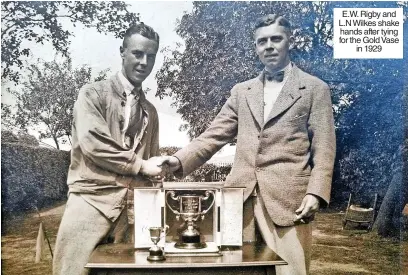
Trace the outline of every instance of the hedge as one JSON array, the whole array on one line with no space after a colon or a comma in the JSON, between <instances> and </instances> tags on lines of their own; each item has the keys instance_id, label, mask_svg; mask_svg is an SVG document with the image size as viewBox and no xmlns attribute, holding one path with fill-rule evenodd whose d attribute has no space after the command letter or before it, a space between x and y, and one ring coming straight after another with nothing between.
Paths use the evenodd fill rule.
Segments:
<instances>
[{"instance_id":1,"label":"hedge","mask_svg":"<svg viewBox=\"0 0 408 275\"><path fill-rule=\"evenodd\" d=\"M70 154L66 151L62 151L34 146L24 145L20 143L13 143L5 142L1 144L1 183L2 213L20 212L51 205L52 202L66 198L68 190L66 182L67 174L70 161Z\"/></svg>"},{"instance_id":2,"label":"hedge","mask_svg":"<svg viewBox=\"0 0 408 275\"><path fill-rule=\"evenodd\" d=\"M227 176L230 172L232 165L230 164L225 164L218 166L211 164L204 164L189 175L185 178L179 180L170 173L165 174L165 181L181 181L202 182L225 181Z\"/></svg>"}]
</instances>

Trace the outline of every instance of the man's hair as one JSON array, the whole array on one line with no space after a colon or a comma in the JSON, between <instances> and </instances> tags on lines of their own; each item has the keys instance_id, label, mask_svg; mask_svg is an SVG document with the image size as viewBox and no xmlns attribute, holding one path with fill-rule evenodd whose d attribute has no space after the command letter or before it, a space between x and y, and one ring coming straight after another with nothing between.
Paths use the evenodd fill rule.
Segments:
<instances>
[{"instance_id":1,"label":"man's hair","mask_svg":"<svg viewBox=\"0 0 408 275\"><path fill-rule=\"evenodd\" d=\"M290 36L292 35L292 31L290 22L285 18L282 16L275 14L268 14L257 19L256 24L255 22L254 33L259 28L271 25L276 23L280 26L284 27L286 33Z\"/></svg>"},{"instance_id":2,"label":"man's hair","mask_svg":"<svg viewBox=\"0 0 408 275\"><path fill-rule=\"evenodd\" d=\"M155 32L153 28L141 22L141 23L136 24L129 27L126 31L124 35L123 42L123 48L127 48L127 41L131 36L135 34L139 34L151 40L152 40L156 41L159 45L159 36L157 32Z\"/></svg>"}]
</instances>

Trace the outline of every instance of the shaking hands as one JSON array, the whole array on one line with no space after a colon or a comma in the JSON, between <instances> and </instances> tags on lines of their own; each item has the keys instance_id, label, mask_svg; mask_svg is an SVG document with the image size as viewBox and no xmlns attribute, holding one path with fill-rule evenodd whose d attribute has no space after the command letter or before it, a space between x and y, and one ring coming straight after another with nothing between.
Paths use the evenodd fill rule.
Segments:
<instances>
[{"instance_id":1,"label":"shaking hands","mask_svg":"<svg viewBox=\"0 0 408 275\"><path fill-rule=\"evenodd\" d=\"M176 171L181 168L181 164L179 160L175 157L171 156L161 156L157 157L153 157L148 160L143 160L142 163L140 170L140 173L146 176L151 177L158 177L156 176L163 177L168 171L172 172Z\"/></svg>"}]
</instances>

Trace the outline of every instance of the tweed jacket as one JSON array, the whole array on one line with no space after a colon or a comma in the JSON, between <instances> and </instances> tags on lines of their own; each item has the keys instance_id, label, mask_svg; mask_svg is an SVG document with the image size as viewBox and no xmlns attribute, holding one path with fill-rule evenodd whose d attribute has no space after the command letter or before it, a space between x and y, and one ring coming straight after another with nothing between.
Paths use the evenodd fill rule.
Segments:
<instances>
[{"instance_id":1,"label":"tweed jacket","mask_svg":"<svg viewBox=\"0 0 408 275\"><path fill-rule=\"evenodd\" d=\"M135 148L125 148L123 144L123 131L125 116L125 108L127 97L118 75L114 75L110 79L86 85L80 90L77 101L75 102L73 116L71 162L68 173L68 180L69 192L80 193L85 200L94 206L113 222L118 217L125 206L128 189L137 186L151 186L151 181L139 174L142 160L159 155L159 125L157 112L155 108L145 97L142 92L140 96L140 105L143 112L142 117L143 121L142 126L136 134L135 139Z\"/></svg>"},{"instance_id":2,"label":"tweed jacket","mask_svg":"<svg viewBox=\"0 0 408 275\"><path fill-rule=\"evenodd\" d=\"M225 186L245 186L244 197L246 201L257 183L268 213L275 224L282 226L290 226L294 225L295 210L299 207L305 195L309 193L319 197L322 205L329 204L335 153L335 134L329 86L319 79L304 72L294 65L288 79L278 97L266 121L264 121L263 94L263 73L258 77L236 85L232 89L230 96L208 129L201 135L174 155L180 160L182 166L181 170L176 172L185 176L204 163L224 145L237 136L236 153L232 169L226 180Z\"/></svg>"}]
</instances>

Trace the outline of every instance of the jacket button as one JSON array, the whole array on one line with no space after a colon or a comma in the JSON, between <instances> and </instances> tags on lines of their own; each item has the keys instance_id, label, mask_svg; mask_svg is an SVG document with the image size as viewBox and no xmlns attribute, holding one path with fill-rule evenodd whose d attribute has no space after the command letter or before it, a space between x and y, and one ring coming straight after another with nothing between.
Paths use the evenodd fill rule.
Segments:
<instances>
[{"instance_id":1,"label":"jacket button","mask_svg":"<svg viewBox=\"0 0 408 275\"><path fill-rule=\"evenodd\" d=\"M122 108L123 107L124 107L126 103L123 101L121 103Z\"/></svg>"},{"instance_id":2,"label":"jacket button","mask_svg":"<svg viewBox=\"0 0 408 275\"><path fill-rule=\"evenodd\" d=\"M260 167L256 167L256 171L259 172L261 171L261 168Z\"/></svg>"},{"instance_id":3,"label":"jacket button","mask_svg":"<svg viewBox=\"0 0 408 275\"><path fill-rule=\"evenodd\" d=\"M127 97L127 96L126 92L123 92L122 96L123 94L123 97Z\"/></svg>"}]
</instances>

